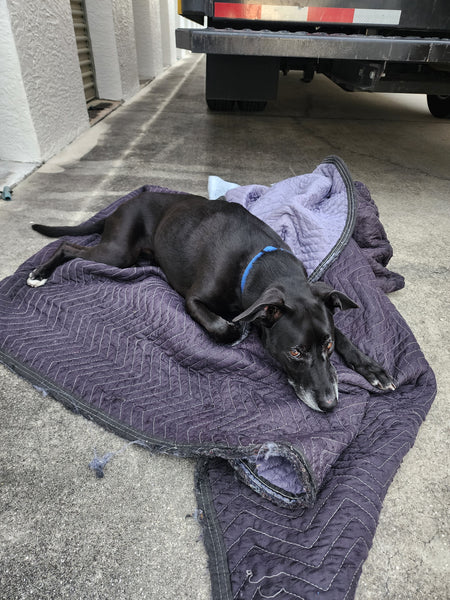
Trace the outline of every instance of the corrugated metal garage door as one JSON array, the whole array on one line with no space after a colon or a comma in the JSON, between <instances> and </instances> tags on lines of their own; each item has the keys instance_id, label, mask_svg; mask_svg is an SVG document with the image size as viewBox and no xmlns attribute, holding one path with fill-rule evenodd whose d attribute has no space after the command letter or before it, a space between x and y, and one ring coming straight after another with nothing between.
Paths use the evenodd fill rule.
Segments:
<instances>
[{"instance_id":1,"label":"corrugated metal garage door","mask_svg":"<svg viewBox=\"0 0 450 600\"><path fill-rule=\"evenodd\" d=\"M77 46L79 62L82 75L84 90L87 103L97 97L93 62L88 29L84 5L84 1L70 0Z\"/></svg>"}]
</instances>

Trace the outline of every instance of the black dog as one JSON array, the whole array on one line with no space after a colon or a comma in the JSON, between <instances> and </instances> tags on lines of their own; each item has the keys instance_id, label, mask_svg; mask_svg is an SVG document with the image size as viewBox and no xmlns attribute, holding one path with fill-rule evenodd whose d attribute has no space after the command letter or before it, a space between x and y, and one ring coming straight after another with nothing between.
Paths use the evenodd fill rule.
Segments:
<instances>
[{"instance_id":1,"label":"black dog","mask_svg":"<svg viewBox=\"0 0 450 600\"><path fill-rule=\"evenodd\" d=\"M33 229L48 236L101 234L101 243L90 248L64 242L50 259L32 272L26 282L34 288L43 285L56 267L73 258L82 258L123 268L132 266L142 254L161 267L170 285L185 298L187 312L219 343L231 343L240 341L249 322L256 323L264 346L282 367L299 398L314 410L329 411L336 405L338 396L336 371L329 361L334 348L351 367L380 389L395 389L393 381L383 368L356 348L334 325L332 314L336 309L350 309L358 306L346 296L323 283L308 284L303 264L291 253L290 249L272 229L240 205L222 200L211 201L193 195L145 192L119 206L113 214L104 220L73 227L51 227L33 224Z\"/></svg>"}]
</instances>

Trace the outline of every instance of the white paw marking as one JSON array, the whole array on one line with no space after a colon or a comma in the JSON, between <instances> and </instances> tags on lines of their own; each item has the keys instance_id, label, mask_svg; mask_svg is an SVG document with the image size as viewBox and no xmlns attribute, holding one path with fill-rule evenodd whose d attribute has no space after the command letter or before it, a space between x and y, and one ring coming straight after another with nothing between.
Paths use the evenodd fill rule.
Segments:
<instances>
[{"instance_id":1,"label":"white paw marking","mask_svg":"<svg viewBox=\"0 0 450 600\"><path fill-rule=\"evenodd\" d=\"M36 279L33 277L33 273L30 273L30 274L26 282L28 286L35 288L43 286L48 280L49 279Z\"/></svg>"}]
</instances>

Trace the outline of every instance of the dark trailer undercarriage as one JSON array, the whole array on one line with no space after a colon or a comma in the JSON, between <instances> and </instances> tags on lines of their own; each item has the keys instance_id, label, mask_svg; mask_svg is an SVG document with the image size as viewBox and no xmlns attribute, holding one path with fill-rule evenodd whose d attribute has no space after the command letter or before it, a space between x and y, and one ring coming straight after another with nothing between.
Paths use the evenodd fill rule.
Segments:
<instances>
[{"instance_id":1,"label":"dark trailer undercarriage","mask_svg":"<svg viewBox=\"0 0 450 600\"><path fill-rule=\"evenodd\" d=\"M180 14L200 24L206 24L205 28L183 28L176 31L177 47L207 54L206 81L206 100L211 110L231 110L236 102L242 110L263 110L268 100L276 99L279 73L294 70L302 71L305 83L311 81L316 73L323 73L345 90L352 91L411 93L427 94L430 112L437 117L450 117L450 0L234 0L228 2L208 0L179 0Z\"/></svg>"}]
</instances>

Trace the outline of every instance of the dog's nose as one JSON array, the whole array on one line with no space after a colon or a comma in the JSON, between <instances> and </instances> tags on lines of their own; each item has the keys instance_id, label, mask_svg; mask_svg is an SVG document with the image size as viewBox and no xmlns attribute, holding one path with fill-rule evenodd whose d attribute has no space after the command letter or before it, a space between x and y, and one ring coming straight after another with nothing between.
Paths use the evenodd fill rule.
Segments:
<instances>
[{"instance_id":1,"label":"dog's nose","mask_svg":"<svg viewBox=\"0 0 450 600\"><path fill-rule=\"evenodd\" d=\"M319 405L322 410L326 412L329 412L333 410L337 404L337 398L332 396L328 398L325 398L321 401Z\"/></svg>"}]
</instances>

